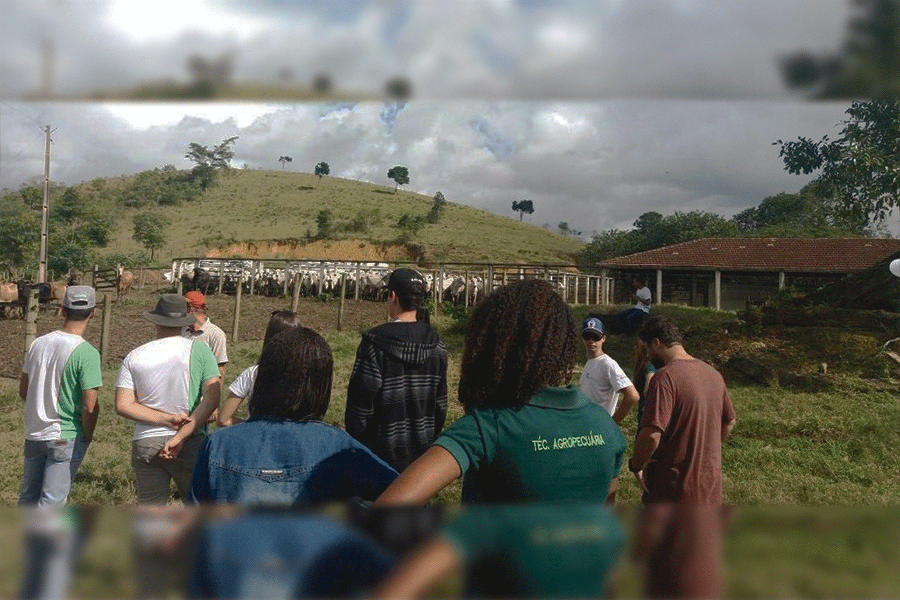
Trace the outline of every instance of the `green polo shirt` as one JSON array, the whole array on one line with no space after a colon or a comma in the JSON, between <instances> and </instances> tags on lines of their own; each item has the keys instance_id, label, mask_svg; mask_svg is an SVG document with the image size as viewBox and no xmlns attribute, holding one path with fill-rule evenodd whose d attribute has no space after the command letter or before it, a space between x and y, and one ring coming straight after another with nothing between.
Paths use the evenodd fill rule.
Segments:
<instances>
[{"instance_id":1,"label":"green polo shirt","mask_svg":"<svg viewBox=\"0 0 900 600\"><path fill-rule=\"evenodd\" d=\"M462 501L467 502L528 502L559 501L604 502L607 496L611 480L617 476L621 468L626 442L621 430L604 409L590 401L579 389L548 387L537 394L525 405L519 408L474 410L460 419L434 442L452 454L464 475Z\"/></svg>"},{"instance_id":2,"label":"green polo shirt","mask_svg":"<svg viewBox=\"0 0 900 600\"><path fill-rule=\"evenodd\" d=\"M557 504L499 505L466 507L460 516L448 525L440 535L459 552L467 573L467 597L599 598L604 594L609 575L616 565L624 543L624 533L615 515L603 505L574 503L562 507Z\"/></svg>"}]
</instances>

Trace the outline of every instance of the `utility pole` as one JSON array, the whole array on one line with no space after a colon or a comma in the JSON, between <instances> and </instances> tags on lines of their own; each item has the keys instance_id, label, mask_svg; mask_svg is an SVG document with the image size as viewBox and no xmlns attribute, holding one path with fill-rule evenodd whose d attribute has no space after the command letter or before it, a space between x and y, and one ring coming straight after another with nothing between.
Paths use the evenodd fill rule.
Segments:
<instances>
[{"instance_id":1,"label":"utility pole","mask_svg":"<svg viewBox=\"0 0 900 600\"><path fill-rule=\"evenodd\" d=\"M45 159L44 178L41 233L40 242L40 251L39 264L38 283L46 282L48 229L49 203L50 165L51 132L49 124L45 128Z\"/></svg>"}]
</instances>

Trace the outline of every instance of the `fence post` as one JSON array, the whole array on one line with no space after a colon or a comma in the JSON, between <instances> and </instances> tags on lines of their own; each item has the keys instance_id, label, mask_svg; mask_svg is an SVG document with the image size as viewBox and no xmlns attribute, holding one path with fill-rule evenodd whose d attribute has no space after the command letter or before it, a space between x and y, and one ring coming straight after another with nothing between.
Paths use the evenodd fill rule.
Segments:
<instances>
[{"instance_id":1,"label":"fence post","mask_svg":"<svg viewBox=\"0 0 900 600\"><path fill-rule=\"evenodd\" d=\"M256 269L256 261L250 260L250 289L249 291L251 295L254 294L255 289Z\"/></svg>"},{"instance_id":2,"label":"fence post","mask_svg":"<svg viewBox=\"0 0 900 600\"><path fill-rule=\"evenodd\" d=\"M179 295L183 295L183 282L180 276L177 280L176 288L177 290L177 294Z\"/></svg>"},{"instance_id":3,"label":"fence post","mask_svg":"<svg viewBox=\"0 0 900 600\"><path fill-rule=\"evenodd\" d=\"M258 266L260 276L264 275L265 271L265 261L260 260L262 261L259 261ZM268 290L264 293L268 294Z\"/></svg>"},{"instance_id":4,"label":"fence post","mask_svg":"<svg viewBox=\"0 0 900 600\"><path fill-rule=\"evenodd\" d=\"M235 304L232 334L232 342L238 342L239 328L241 308L242 298L242 283L239 279L236 289Z\"/></svg>"},{"instance_id":5,"label":"fence post","mask_svg":"<svg viewBox=\"0 0 900 600\"><path fill-rule=\"evenodd\" d=\"M290 265L287 261L284 264L284 277L283 294L284 298L288 296L290 276Z\"/></svg>"},{"instance_id":6,"label":"fence post","mask_svg":"<svg viewBox=\"0 0 900 600\"><path fill-rule=\"evenodd\" d=\"M322 293L324 281L324 265L320 260L319 269L319 277L317 289L317 296L321 296L323 292Z\"/></svg>"},{"instance_id":7,"label":"fence post","mask_svg":"<svg viewBox=\"0 0 900 600\"><path fill-rule=\"evenodd\" d=\"M178 278L180 281L181 273L181 261L177 261L173 260L171 270L173 286L176 282L176 263L178 264L178 268L177 272L178 274Z\"/></svg>"},{"instance_id":8,"label":"fence post","mask_svg":"<svg viewBox=\"0 0 900 600\"><path fill-rule=\"evenodd\" d=\"M29 288L26 300L26 305L24 318L25 320L25 329L24 352L26 355L37 334L37 319L39 311L38 292L38 288Z\"/></svg>"},{"instance_id":9,"label":"fence post","mask_svg":"<svg viewBox=\"0 0 900 600\"><path fill-rule=\"evenodd\" d=\"M486 288L486 291L489 295L493 290L493 265L488 265L488 274L487 278L488 280Z\"/></svg>"},{"instance_id":10,"label":"fence post","mask_svg":"<svg viewBox=\"0 0 900 600\"><path fill-rule=\"evenodd\" d=\"M360 265L357 261L356 268L356 283L354 293L354 300L357 301L359 300L361 273Z\"/></svg>"},{"instance_id":11,"label":"fence post","mask_svg":"<svg viewBox=\"0 0 900 600\"><path fill-rule=\"evenodd\" d=\"M223 290L224 273L224 269L225 263L224 259L220 259L219 270L218 294L221 294Z\"/></svg>"},{"instance_id":12,"label":"fence post","mask_svg":"<svg viewBox=\"0 0 900 600\"><path fill-rule=\"evenodd\" d=\"M345 301L345 294L346 281L347 277L345 272L341 273L340 295L339 308L337 322L337 330L340 331L343 329L343 321Z\"/></svg>"},{"instance_id":13,"label":"fence post","mask_svg":"<svg viewBox=\"0 0 900 600\"><path fill-rule=\"evenodd\" d=\"M295 313L298 311L299 303L300 286L301 276L299 271L294 275L294 287L291 307L291 311Z\"/></svg>"},{"instance_id":14,"label":"fence post","mask_svg":"<svg viewBox=\"0 0 900 600\"><path fill-rule=\"evenodd\" d=\"M97 272L99 268L98 264L94 264L92 272L92 281L91 286L95 288L96 290Z\"/></svg>"},{"instance_id":15,"label":"fence post","mask_svg":"<svg viewBox=\"0 0 900 600\"><path fill-rule=\"evenodd\" d=\"M142 265L139 269L138 290L138 291L142 291L143 284L144 280L144 269Z\"/></svg>"},{"instance_id":16,"label":"fence post","mask_svg":"<svg viewBox=\"0 0 900 600\"><path fill-rule=\"evenodd\" d=\"M464 307L468 310L469 304L469 272L467 268L464 272L465 276L464 283Z\"/></svg>"},{"instance_id":17,"label":"fence post","mask_svg":"<svg viewBox=\"0 0 900 600\"><path fill-rule=\"evenodd\" d=\"M440 266L439 279L438 300L435 306L436 314L440 314L443 299L444 283L444 277L445 269L443 264Z\"/></svg>"},{"instance_id":18,"label":"fence post","mask_svg":"<svg viewBox=\"0 0 900 600\"><path fill-rule=\"evenodd\" d=\"M108 294L103 294L103 309L100 348L101 360L101 365L105 366L108 356L109 341L111 324L112 309L112 305Z\"/></svg>"}]
</instances>

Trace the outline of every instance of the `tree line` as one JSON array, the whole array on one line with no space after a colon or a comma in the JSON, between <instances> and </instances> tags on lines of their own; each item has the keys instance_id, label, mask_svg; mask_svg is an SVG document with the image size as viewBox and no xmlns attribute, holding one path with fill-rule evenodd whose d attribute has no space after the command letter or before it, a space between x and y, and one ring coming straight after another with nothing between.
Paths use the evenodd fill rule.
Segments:
<instances>
[{"instance_id":1,"label":"tree line","mask_svg":"<svg viewBox=\"0 0 900 600\"><path fill-rule=\"evenodd\" d=\"M793 174L816 174L815 178L797 193L781 193L766 198L757 206L746 209L730 219L705 211L677 212L666 217L654 211L642 214L634 223L631 230L612 229L596 234L580 256L583 264L592 264L606 259L706 237L867 237L884 233L885 221L894 209L900 208L900 103L894 98L852 102L838 136L832 140L827 134L817 141L804 136L792 141L776 140L773 144L777 146L786 171Z\"/></svg>"}]
</instances>

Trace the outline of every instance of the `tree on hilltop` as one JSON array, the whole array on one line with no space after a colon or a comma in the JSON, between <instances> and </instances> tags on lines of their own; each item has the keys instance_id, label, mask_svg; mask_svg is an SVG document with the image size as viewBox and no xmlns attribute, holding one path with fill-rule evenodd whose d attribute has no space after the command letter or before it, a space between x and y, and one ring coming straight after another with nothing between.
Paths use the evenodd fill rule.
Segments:
<instances>
[{"instance_id":1,"label":"tree on hilltop","mask_svg":"<svg viewBox=\"0 0 900 600\"><path fill-rule=\"evenodd\" d=\"M290 162L292 162L292 157L288 156L280 156L278 160L282 165L282 168L284 171L285 163Z\"/></svg>"},{"instance_id":2,"label":"tree on hilltop","mask_svg":"<svg viewBox=\"0 0 900 600\"><path fill-rule=\"evenodd\" d=\"M330 168L328 163L323 161L318 163L315 167L314 173L321 181L322 175L330 175Z\"/></svg>"},{"instance_id":3,"label":"tree on hilltop","mask_svg":"<svg viewBox=\"0 0 900 600\"><path fill-rule=\"evenodd\" d=\"M407 167L403 166L395 166L388 170L387 175L388 178L394 180L396 183L394 192L395 194L400 184L401 185L409 184L409 172Z\"/></svg>"},{"instance_id":4,"label":"tree on hilltop","mask_svg":"<svg viewBox=\"0 0 900 600\"><path fill-rule=\"evenodd\" d=\"M525 213L529 214L533 214L534 210L533 201L529 199L525 199L520 201L512 201L512 210L520 213L520 223L522 220L522 218Z\"/></svg>"}]
</instances>

